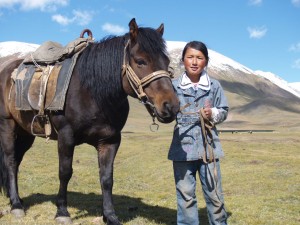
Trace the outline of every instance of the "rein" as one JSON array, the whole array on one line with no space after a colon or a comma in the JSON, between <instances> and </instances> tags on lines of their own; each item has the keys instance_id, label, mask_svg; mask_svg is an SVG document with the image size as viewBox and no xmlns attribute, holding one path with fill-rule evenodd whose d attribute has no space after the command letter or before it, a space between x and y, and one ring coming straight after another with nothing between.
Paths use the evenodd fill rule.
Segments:
<instances>
[{"instance_id":1,"label":"rein","mask_svg":"<svg viewBox=\"0 0 300 225\"><path fill-rule=\"evenodd\" d=\"M155 123L155 105L150 102L148 97L143 88L150 83L155 80L164 77L171 79L173 73L162 70L155 71L140 79L126 60L126 51L130 43L130 39L129 38L124 48L124 53L122 69L122 77L126 76L129 83L131 87L134 91L136 94L138 98L144 105L148 105L151 108L152 112L148 110L151 116L152 116L153 122L150 126L151 132L155 130L151 127L155 127L157 131L158 129L159 125Z\"/></svg>"}]
</instances>

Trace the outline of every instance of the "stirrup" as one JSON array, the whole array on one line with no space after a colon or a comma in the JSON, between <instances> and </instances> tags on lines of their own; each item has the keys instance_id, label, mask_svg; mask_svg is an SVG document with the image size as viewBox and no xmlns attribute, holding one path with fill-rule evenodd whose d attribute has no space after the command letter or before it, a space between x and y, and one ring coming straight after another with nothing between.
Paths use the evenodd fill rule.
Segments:
<instances>
[{"instance_id":1,"label":"stirrup","mask_svg":"<svg viewBox=\"0 0 300 225\"><path fill-rule=\"evenodd\" d=\"M50 121L48 115L44 115L38 114L34 116L31 125L31 131L32 135L41 137L45 137L48 138L51 134L51 126ZM40 119L43 123L44 121L44 133L36 133L34 130L34 124L37 123L39 124L41 128L43 128L39 120Z\"/></svg>"}]
</instances>

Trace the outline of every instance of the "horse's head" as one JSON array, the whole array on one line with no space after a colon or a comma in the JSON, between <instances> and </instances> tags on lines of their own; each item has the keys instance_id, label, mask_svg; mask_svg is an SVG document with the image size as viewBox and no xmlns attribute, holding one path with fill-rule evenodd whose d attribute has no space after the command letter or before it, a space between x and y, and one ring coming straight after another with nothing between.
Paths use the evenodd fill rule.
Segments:
<instances>
[{"instance_id":1,"label":"horse's head","mask_svg":"<svg viewBox=\"0 0 300 225\"><path fill-rule=\"evenodd\" d=\"M128 39L125 44L123 68L123 87L126 93L133 97L140 99L145 105L152 117L156 116L159 121L163 123L169 123L173 121L179 109L179 102L171 82L171 74L168 70L170 61L167 55L165 42L162 37L164 30L164 25L162 24L158 29L146 28L139 28L136 23L135 19L132 19L129 24L130 31Z\"/></svg>"}]
</instances>

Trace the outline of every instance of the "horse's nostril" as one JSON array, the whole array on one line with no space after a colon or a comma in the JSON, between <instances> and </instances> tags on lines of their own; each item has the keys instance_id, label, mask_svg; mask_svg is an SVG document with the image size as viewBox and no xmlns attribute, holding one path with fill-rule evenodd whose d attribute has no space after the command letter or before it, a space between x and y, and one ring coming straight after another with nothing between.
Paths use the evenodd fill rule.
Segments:
<instances>
[{"instance_id":1,"label":"horse's nostril","mask_svg":"<svg viewBox=\"0 0 300 225\"><path fill-rule=\"evenodd\" d=\"M172 116L176 115L179 109L180 108L176 106L178 105L169 104L171 103L167 101L163 103L164 110L165 114L165 116Z\"/></svg>"},{"instance_id":2,"label":"horse's nostril","mask_svg":"<svg viewBox=\"0 0 300 225\"><path fill-rule=\"evenodd\" d=\"M163 106L166 112L170 112L171 111L171 107L170 103L166 101L166 102L163 103Z\"/></svg>"}]
</instances>

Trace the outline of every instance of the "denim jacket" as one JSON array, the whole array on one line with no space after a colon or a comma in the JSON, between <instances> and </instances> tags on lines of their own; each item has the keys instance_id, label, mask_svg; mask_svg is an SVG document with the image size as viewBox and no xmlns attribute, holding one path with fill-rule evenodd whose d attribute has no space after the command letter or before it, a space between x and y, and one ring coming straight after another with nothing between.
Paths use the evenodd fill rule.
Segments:
<instances>
[{"instance_id":1,"label":"denim jacket","mask_svg":"<svg viewBox=\"0 0 300 225\"><path fill-rule=\"evenodd\" d=\"M182 89L180 85L183 75L182 75L177 78L172 80L172 82L180 102L180 108L184 107L188 102L190 105L177 114L175 127L174 128L173 137L169 151L168 159L175 161L189 161L201 159L203 158L205 150L204 150L202 134L199 113L200 109L206 106L213 107L218 110L218 115L215 124L223 122L227 117L229 107L223 90L220 84L217 80L210 78L210 90L205 90L201 89L195 90L191 87L187 89ZM213 149L215 158L219 158L224 156L216 127L212 128L213 142L207 137ZM207 155L207 159L211 156Z\"/></svg>"}]
</instances>

